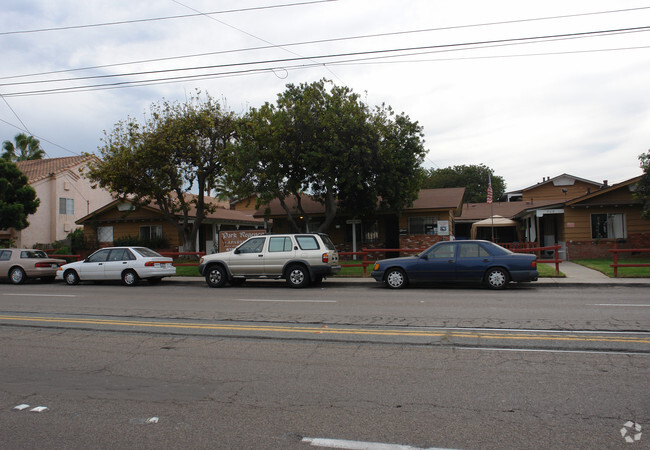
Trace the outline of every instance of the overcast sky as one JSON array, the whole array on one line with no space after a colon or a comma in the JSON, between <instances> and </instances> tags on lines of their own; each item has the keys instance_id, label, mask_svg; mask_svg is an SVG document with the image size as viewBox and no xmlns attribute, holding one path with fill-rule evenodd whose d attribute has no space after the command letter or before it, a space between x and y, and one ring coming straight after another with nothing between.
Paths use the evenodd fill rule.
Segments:
<instances>
[{"instance_id":1,"label":"overcast sky","mask_svg":"<svg viewBox=\"0 0 650 450\"><path fill-rule=\"evenodd\" d=\"M3 0L0 29L0 140L10 140L23 130L38 137L49 157L73 156L82 152L96 152L104 132L129 116L142 118L151 103L165 99L182 101L197 88L221 100L237 114L275 98L288 85L328 78L359 93L371 105L386 103L424 126L428 154L424 166L439 168L464 164L485 164L506 180L508 190L522 189L546 178L566 173L595 181L619 182L641 174L637 155L650 150L650 4L646 1L544 1L340 0L336 1L262 0L213 1L201 0L112 1L79 0Z\"/></svg>"}]
</instances>

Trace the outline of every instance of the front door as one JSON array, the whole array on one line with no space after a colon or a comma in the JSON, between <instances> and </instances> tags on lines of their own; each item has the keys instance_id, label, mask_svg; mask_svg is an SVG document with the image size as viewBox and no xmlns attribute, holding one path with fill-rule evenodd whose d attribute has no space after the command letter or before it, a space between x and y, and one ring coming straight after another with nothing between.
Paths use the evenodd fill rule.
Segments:
<instances>
[{"instance_id":1,"label":"front door","mask_svg":"<svg viewBox=\"0 0 650 450\"><path fill-rule=\"evenodd\" d=\"M78 268L78 274L81 280L104 280L104 266L108 258L111 249L104 249L96 252L89 256Z\"/></svg>"},{"instance_id":2,"label":"front door","mask_svg":"<svg viewBox=\"0 0 650 450\"><path fill-rule=\"evenodd\" d=\"M264 246L265 248L266 237L261 237L257 238L251 238L239 246L232 255L229 262L229 267L232 274L236 276L257 275L263 275L265 263L264 258L265 253Z\"/></svg>"},{"instance_id":3,"label":"front door","mask_svg":"<svg viewBox=\"0 0 650 450\"><path fill-rule=\"evenodd\" d=\"M425 282L429 281L436 282L450 282L456 280L455 266L456 260L455 256L456 252L456 242L445 242L434 246L427 252L421 255L414 274L414 279Z\"/></svg>"}]
</instances>

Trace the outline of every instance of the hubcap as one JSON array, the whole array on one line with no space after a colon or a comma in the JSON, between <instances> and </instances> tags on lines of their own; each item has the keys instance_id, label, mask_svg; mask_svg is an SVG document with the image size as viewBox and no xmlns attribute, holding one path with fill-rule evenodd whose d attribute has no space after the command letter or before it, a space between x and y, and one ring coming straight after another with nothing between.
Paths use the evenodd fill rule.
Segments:
<instances>
[{"instance_id":1,"label":"hubcap","mask_svg":"<svg viewBox=\"0 0 650 450\"><path fill-rule=\"evenodd\" d=\"M21 282L23 278L23 274L21 270L14 270L12 273L12 281L15 283L19 283Z\"/></svg>"},{"instance_id":2,"label":"hubcap","mask_svg":"<svg viewBox=\"0 0 650 450\"><path fill-rule=\"evenodd\" d=\"M502 272L498 271L495 271L490 274L489 278L489 282L492 286L497 287L498 287L502 286L505 282L505 276Z\"/></svg>"},{"instance_id":3,"label":"hubcap","mask_svg":"<svg viewBox=\"0 0 650 450\"><path fill-rule=\"evenodd\" d=\"M214 270L210 272L210 281L215 284L217 284L221 282L222 278L221 272L218 270Z\"/></svg>"},{"instance_id":4,"label":"hubcap","mask_svg":"<svg viewBox=\"0 0 650 450\"><path fill-rule=\"evenodd\" d=\"M69 284L71 284L75 282L76 277L73 273L70 273L66 274L66 282Z\"/></svg>"},{"instance_id":5,"label":"hubcap","mask_svg":"<svg viewBox=\"0 0 650 450\"><path fill-rule=\"evenodd\" d=\"M127 272L129 273L125 274L124 280L126 284L130 285L134 283L135 281L135 275L131 272Z\"/></svg>"},{"instance_id":6,"label":"hubcap","mask_svg":"<svg viewBox=\"0 0 650 450\"><path fill-rule=\"evenodd\" d=\"M292 284L299 284L303 282L305 277L303 272L300 270L294 270L291 272L290 279Z\"/></svg>"},{"instance_id":7,"label":"hubcap","mask_svg":"<svg viewBox=\"0 0 650 450\"><path fill-rule=\"evenodd\" d=\"M397 271L393 271L388 274L387 280L388 284L392 287L399 287L404 283L404 279L403 275L399 272Z\"/></svg>"}]
</instances>

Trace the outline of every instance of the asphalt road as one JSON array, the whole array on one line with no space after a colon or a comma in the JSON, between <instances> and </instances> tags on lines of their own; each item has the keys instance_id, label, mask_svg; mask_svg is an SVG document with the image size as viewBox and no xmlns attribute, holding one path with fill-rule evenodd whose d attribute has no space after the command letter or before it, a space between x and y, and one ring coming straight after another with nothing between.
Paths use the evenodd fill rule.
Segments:
<instances>
[{"instance_id":1,"label":"asphalt road","mask_svg":"<svg viewBox=\"0 0 650 450\"><path fill-rule=\"evenodd\" d=\"M321 287L295 291L273 282L252 283L242 288L211 289L200 283L165 281L159 286L81 285L0 285L0 448L311 448L320 444L335 448L380 448L377 443L426 448L647 448L650 423L650 302L644 287L543 288L527 285L500 292L455 288L421 288L395 292L370 284L325 282ZM36 406L48 407L44 412L30 412ZM646 428L640 434L630 422ZM624 437L639 440L627 445ZM17 405L31 405L19 412Z\"/></svg>"}]
</instances>

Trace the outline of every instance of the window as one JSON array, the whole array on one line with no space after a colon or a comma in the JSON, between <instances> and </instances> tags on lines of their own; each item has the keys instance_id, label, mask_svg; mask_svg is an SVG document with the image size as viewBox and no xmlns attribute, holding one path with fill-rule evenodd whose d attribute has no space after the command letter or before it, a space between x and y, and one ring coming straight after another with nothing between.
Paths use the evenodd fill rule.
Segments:
<instances>
[{"instance_id":1,"label":"window","mask_svg":"<svg viewBox=\"0 0 650 450\"><path fill-rule=\"evenodd\" d=\"M315 250L319 249L319 245L315 237L311 236L296 236L296 241L297 239L298 244L302 250Z\"/></svg>"},{"instance_id":2,"label":"window","mask_svg":"<svg viewBox=\"0 0 650 450\"><path fill-rule=\"evenodd\" d=\"M431 250L427 255L427 259L443 259L454 258L456 245L452 243L448 244L442 244L434 246Z\"/></svg>"},{"instance_id":3,"label":"window","mask_svg":"<svg viewBox=\"0 0 650 450\"><path fill-rule=\"evenodd\" d=\"M47 254L45 252L38 250L25 250L27 251L22 251L19 258L28 259L47 258Z\"/></svg>"},{"instance_id":4,"label":"window","mask_svg":"<svg viewBox=\"0 0 650 450\"><path fill-rule=\"evenodd\" d=\"M483 247L476 243L460 243L459 246L459 255L458 253L459 258L468 258L487 257L491 255Z\"/></svg>"},{"instance_id":5,"label":"window","mask_svg":"<svg viewBox=\"0 0 650 450\"><path fill-rule=\"evenodd\" d=\"M66 198L59 198L59 214L66 215L74 215L74 199Z\"/></svg>"},{"instance_id":6,"label":"window","mask_svg":"<svg viewBox=\"0 0 650 450\"><path fill-rule=\"evenodd\" d=\"M0 251L0 261L6 261L10 260L12 252L8 250L2 250L4 251Z\"/></svg>"},{"instance_id":7,"label":"window","mask_svg":"<svg viewBox=\"0 0 650 450\"><path fill-rule=\"evenodd\" d=\"M154 226L140 226L140 239L145 241L149 241L158 238L162 238L162 226L158 225Z\"/></svg>"},{"instance_id":8,"label":"window","mask_svg":"<svg viewBox=\"0 0 650 450\"><path fill-rule=\"evenodd\" d=\"M437 217L410 217L408 221L408 234L412 235L425 234L437 234Z\"/></svg>"},{"instance_id":9,"label":"window","mask_svg":"<svg viewBox=\"0 0 650 450\"><path fill-rule=\"evenodd\" d=\"M110 256L108 257L108 261L123 261L134 260L135 258L128 249L114 249L110 251Z\"/></svg>"},{"instance_id":10,"label":"window","mask_svg":"<svg viewBox=\"0 0 650 450\"><path fill-rule=\"evenodd\" d=\"M591 221L592 239L616 239L625 238L625 218L624 214L614 214L609 213L605 214L591 214Z\"/></svg>"},{"instance_id":11,"label":"window","mask_svg":"<svg viewBox=\"0 0 650 450\"><path fill-rule=\"evenodd\" d=\"M107 260L110 250L99 250L88 257L87 261L90 262L104 262Z\"/></svg>"},{"instance_id":12,"label":"window","mask_svg":"<svg viewBox=\"0 0 650 450\"><path fill-rule=\"evenodd\" d=\"M111 226L105 226L101 227L97 227L97 236L98 242L103 242L112 243L113 241L113 227Z\"/></svg>"},{"instance_id":13,"label":"window","mask_svg":"<svg viewBox=\"0 0 650 450\"><path fill-rule=\"evenodd\" d=\"M238 246L239 253L258 253L262 252L263 246L266 238L254 238L244 242L239 248Z\"/></svg>"},{"instance_id":14,"label":"window","mask_svg":"<svg viewBox=\"0 0 650 450\"><path fill-rule=\"evenodd\" d=\"M269 245L269 252L286 252L292 250L292 242L290 237L271 237Z\"/></svg>"}]
</instances>

